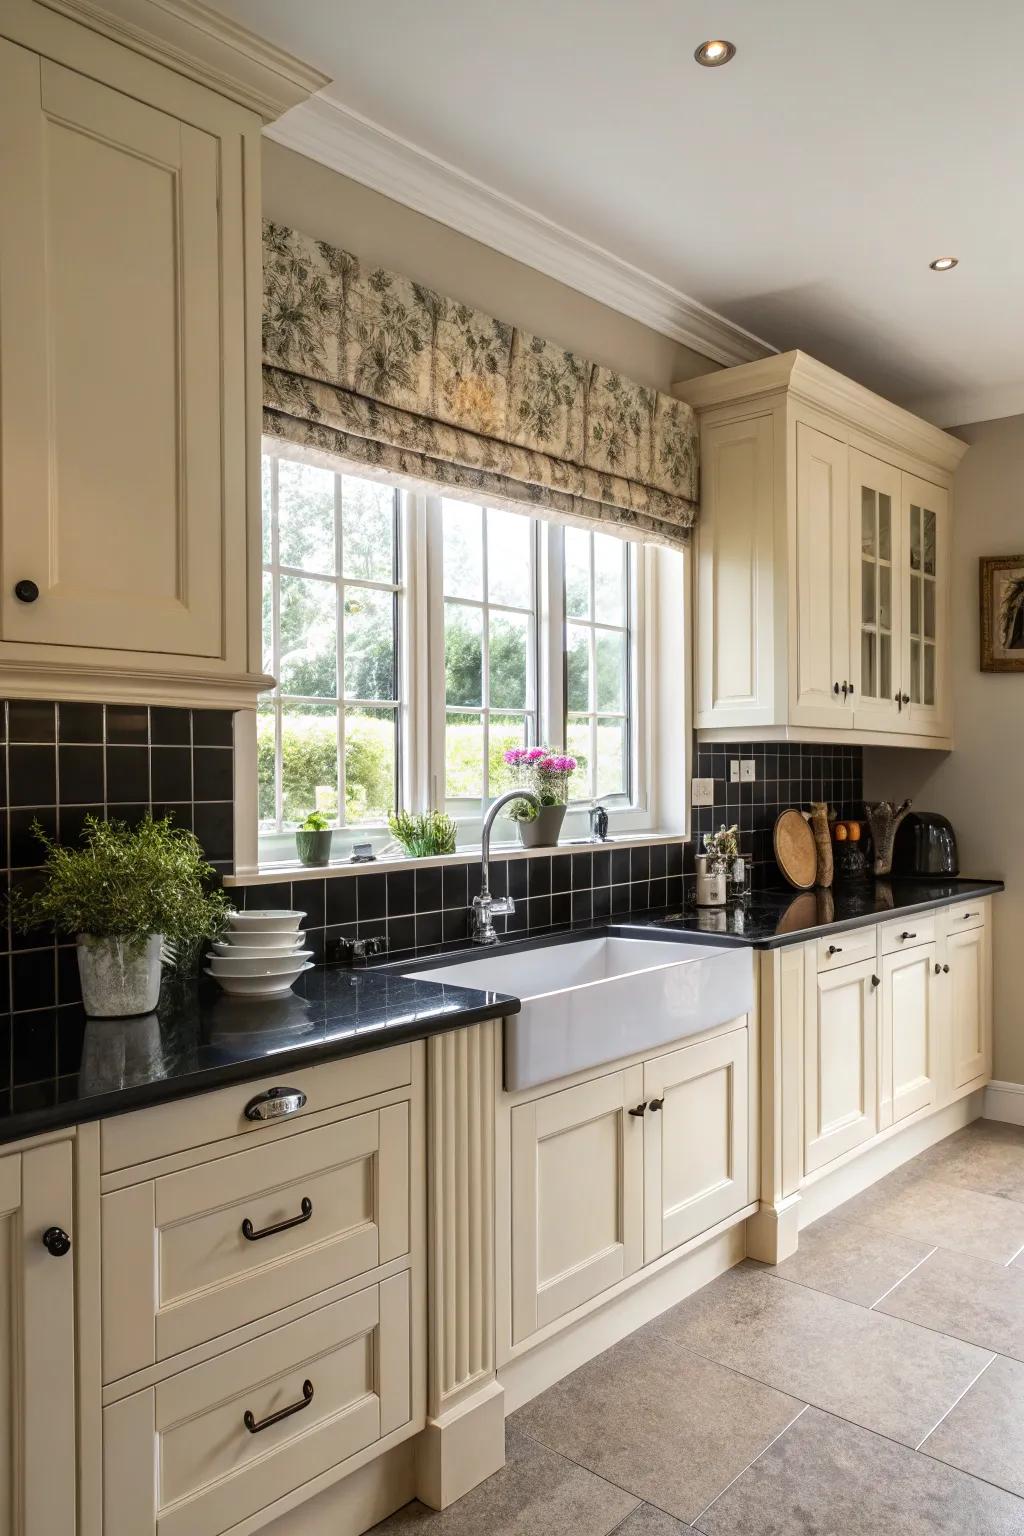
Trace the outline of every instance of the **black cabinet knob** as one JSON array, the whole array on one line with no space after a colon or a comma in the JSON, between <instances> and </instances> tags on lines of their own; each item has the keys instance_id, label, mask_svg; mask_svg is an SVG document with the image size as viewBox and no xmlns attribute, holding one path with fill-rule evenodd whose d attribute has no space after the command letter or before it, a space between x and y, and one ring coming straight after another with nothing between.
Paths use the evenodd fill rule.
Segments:
<instances>
[{"instance_id":1,"label":"black cabinet knob","mask_svg":"<svg viewBox=\"0 0 1024 1536\"><path fill-rule=\"evenodd\" d=\"M904 705L908 705L911 701L910 695L904 692L901 696L901 703Z\"/></svg>"},{"instance_id":2,"label":"black cabinet knob","mask_svg":"<svg viewBox=\"0 0 1024 1536\"><path fill-rule=\"evenodd\" d=\"M71 1249L71 1237L60 1227L55 1226L47 1229L42 1236L42 1243L52 1257L64 1257Z\"/></svg>"},{"instance_id":3,"label":"black cabinet knob","mask_svg":"<svg viewBox=\"0 0 1024 1536\"><path fill-rule=\"evenodd\" d=\"M835 682L833 688L834 694L838 696L840 692L840 686L838 682Z\"/></svg>"},{"instance_id":4,"label":"black cabinet knob","mask_svg":"<svg viewBox=\"0 0 1024 1536\"><path fill-rule=\"evenodd\" d=\"M633 1117L642 1117L646 1111L648 1103L644 1102L628 1110L628 1114Z\"/></svg>"},{"instance_id":5,"label":"black cabinet knob","mask_svg":"<svg viewBox=\"0 0 1024 1536\"><path fill-rule=\"evenodd\" d=\"M944 974L948 974L950 970L949 963L943 965L942 969Z\"/></svg>"},{"instance_id":6,"label":"black cabinet knob","mask_svg":"<svg viewBox=\"0 0 1024 1536\"><path fill-rule=\"evenodd\" d=\"M664 1096L660 1098L652 1099L649 1104L650 1110L656 1112L661 1110L664 1102Z\"/></svg>"},{"instance_id":7,"label":"black cabinet knob","mask_svg":"<svg viewBox=\"0 0 1024 1536\"><path fill-rule=\"evenodd\" d=\"M879 987L881 983L881 979L876 975L872 973L871 980L871 984L873 988Z\"/></svg>"},{"instance_id":8,"label":"black cabinet knob","mask_svg":"<svg viewBox=\"0 0 1024 1536\"><path fill-rule=\"evenodd\" d=\"M38 585L33 580L25 579L15 583L14 592L18 600L25 603L31 603L36 601L39 595Z\"/></svg>"},{"instance_id":9,"label":"black cabinet knob","mask_svg":"<svg viewBox=\"0 0 1024 1536\"><path fill-rule=\"evenodd\" d=\"M842 946L837 946L833 944L828 945L827 954L830 957L843 952Z\"/></svg>"},{"instance_id":10,"label":"black cabinet knob","mask_svg":"<svg viewBox=\"0 0 1024 1536\"><path fill-rule=\"evenodd\" d=\"M942 968L940 964L937 961L934 965L934 973L937 975L941 974Z\"/></svg>"}]
</instances>

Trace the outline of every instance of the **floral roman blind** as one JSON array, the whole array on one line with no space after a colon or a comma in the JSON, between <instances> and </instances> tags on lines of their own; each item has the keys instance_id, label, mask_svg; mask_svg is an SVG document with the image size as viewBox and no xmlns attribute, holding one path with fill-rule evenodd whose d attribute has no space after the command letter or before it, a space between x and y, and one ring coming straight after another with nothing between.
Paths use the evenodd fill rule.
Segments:
<instances>
[{"instance_id":1,"label":"floral roman blind","mask_svg":"<svg viewBox=\"0 0 1024 1536\"><path fill-rule=\"evenodd\" d=\"M698 433L690 406L390 271L366 266L348 252L269 221L263 233L264 277L263 334L264 430L269 434L399 476L440 483L452 493L528 504L576 520L601 520L665 545L685 545L697 511Z\"/></svg>"}]
</instances>

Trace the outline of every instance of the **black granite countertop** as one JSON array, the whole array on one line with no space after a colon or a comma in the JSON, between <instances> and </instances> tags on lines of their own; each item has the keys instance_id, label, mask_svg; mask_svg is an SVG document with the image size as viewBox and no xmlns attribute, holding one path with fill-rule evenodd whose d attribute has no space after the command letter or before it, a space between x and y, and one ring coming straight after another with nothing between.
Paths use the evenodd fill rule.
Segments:
<instances>
[{"instance_id":1,"label":"black granite countertop","mask_svg":"<svg viewBox=\"0 0 1024 1536\"><path fill-rule=\"evenodd\" d=\"M240 1081L411 1040L520 1011L517 998L407 976L451 961L482 958L480 949L470 948L367 969L318 968L305 974L285 998L260 1002L228 997L211 982L165 984L157 1014L126 1020L89 1020L85 1026L77 1071L0 1093L0 1143ZM784 888L753 892L745 903L722 909L670 909L622 916L502 944L503 951L610 934L656 933L659 938L766 949L801 942L838 929L856 927L1000 892L1002 880L880 880L803 893Z\"/></svg>"}]
</instances>

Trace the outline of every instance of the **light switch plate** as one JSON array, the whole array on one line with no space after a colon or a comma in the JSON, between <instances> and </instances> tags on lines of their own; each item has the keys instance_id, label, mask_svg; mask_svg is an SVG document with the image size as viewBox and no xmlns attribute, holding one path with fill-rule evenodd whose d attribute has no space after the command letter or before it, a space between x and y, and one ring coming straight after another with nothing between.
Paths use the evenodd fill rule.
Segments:
<instances>
[{"instance_id":1,"label":"light switch plate","mask_svg":"<svg viewBox=\"0 0 1024 1536\"><path fill-rule=\"evenodd\" d=\"M691 789L691 802L694 807L712 806L714 802L714 780L710 778L693 778Z\"/></svg>"},{"instance_id":2,"label":"light switch plate","mask_svg":"<svg viewBox=\"0 0 1024 1536\"><path fill-rule=\"evenodd\" d=\"M754 782L756 778L756 767L755 760L740 760L740 782Z\"/></svg>"},{"instance_id":3,"label":"light switch plate","mask_svg":"<svg viewBox=\"0 0 1024 1536\"><path fill-rule=\"evenodd\" d=\"M730 760L729 766L730 774L730 782L740 782L740 760Z\"/></svg>"}]
</instances>

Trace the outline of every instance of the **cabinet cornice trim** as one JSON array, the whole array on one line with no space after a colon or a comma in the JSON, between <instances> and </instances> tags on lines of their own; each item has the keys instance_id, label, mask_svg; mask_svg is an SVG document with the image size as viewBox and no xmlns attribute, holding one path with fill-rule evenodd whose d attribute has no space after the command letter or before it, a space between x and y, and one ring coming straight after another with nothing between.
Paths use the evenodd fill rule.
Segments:
<instances>
[{"instance_id":1,"label":"cabinet cornice trim","mask_svg":"<svg viewBox=\"0 0 1024 1536\"><path fill-rule=\"evenodd\" d=\"M258 114L266 122L273 121L329 83L329 77L197 0L65 0L38 0L38 2L192 79Z\"/></svg>"},{"instance_id":2,"label":"cabinet cornice trim","mask_svg":"<svg viewBox=\"0 0 1024 1536\"><path fill-rule=\"evenodd\" d=\"M67 702L110 702L170 704L199 708L256 709L256 695L273 687L273 678L257 673L186 671L170 667L150 670L139 667L95 667L48 661L1 659L0 664L0 698L44 698Z\"/></svg>"},{"instance_id":3,"label":"cabinet cornice trim","mask_svg":"<svg viewBox=\"0 0 1024 1536\"><path fill-rule=\"evenodd\" d=\"M925 462L952 474L966 451L968 445L797 349L709 375L673 384L672 392L700 411L758 400L784 391L798 401L830 412L845 422L868 431L881 442L911 452Z\"/></svg>"}]
</instances>

